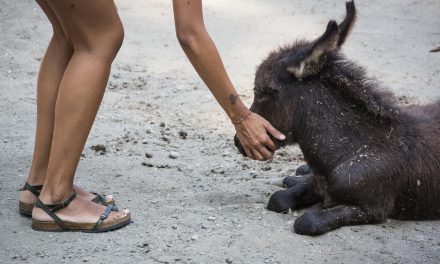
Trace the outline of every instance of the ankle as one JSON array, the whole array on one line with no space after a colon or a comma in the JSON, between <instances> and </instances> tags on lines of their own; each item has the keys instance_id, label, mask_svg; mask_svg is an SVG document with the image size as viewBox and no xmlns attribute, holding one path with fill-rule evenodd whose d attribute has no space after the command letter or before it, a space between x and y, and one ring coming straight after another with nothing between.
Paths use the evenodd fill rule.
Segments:
<instances>
[{"instance_id":1,"label":"ankle","mask_svg":"<svg viewBox=\"0 0 440 264\"><path fill-rule=\"evenodd\" d=\"M63 201L69 198L73 191L73 189L71 188L67 188L63 189L61 188L51 189L47 188L43 188L43 190L40 195L39 198L43 203L48 204L55 204Z\"/></svg>"},{"instance_id":2,"label":"ankle","mask_svg":"<svg viewBox=\"0 0 440 264\"><path fill-rule=\"evenodd\" d=\"M44 183L46 172L46 170L36 170L32 168L31 167L27 180L25 181L31 185L41 185Z\"/></svg>"}]
</instances>

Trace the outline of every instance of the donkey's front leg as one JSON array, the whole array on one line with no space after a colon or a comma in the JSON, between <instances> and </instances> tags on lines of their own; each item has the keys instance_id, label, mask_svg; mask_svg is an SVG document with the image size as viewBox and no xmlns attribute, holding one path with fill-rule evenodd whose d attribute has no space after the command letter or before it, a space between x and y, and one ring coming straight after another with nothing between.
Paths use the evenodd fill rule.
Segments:
<instances>
[{"instance_id":1,"label":"donkey's front leg","mask_svg":"<svg viewBox=\"0 0 440 264\"><path fill-rule=\"evenodd\" d=\"M295 172L295 176L288 176L283 179L282 184L285 188L290 188L298 184L299 183L303 182L304 178L313 176L310 168L307 164L303 164L297 168Z\"/></svg>"},{"instance_id":2,"label":"donkey's front leg","mask_svg":"<svg viewBox=\"0 0 440 264\"><path fill-rule=\"evenodd\" d=\"M267 208L268 210L273 211L280 213L285 213L289 211L289 209L297 209L301 207L306 207L312 205L321 201L321 197L315 193L315 184L312 175L308 176L303 176L300 181L291 187L285 190L281 190L276 192L270 197Z\"/></svg>"},{"instance_id":3,"label":"donkey's front leg","mask_svg":"<svg viewBox=\"0 0 440 264\"><path fill-rule=\"evenodd\" d=\"M339 205L334 207L325 209L321 207L315 206L310 209L296 220L294 224L294 232L301 235L309 235L311 236L320 235L343 226L365 224L369 223L367 213L360 208L359 207L343 205Z\"/></svg>"}]
</instances>

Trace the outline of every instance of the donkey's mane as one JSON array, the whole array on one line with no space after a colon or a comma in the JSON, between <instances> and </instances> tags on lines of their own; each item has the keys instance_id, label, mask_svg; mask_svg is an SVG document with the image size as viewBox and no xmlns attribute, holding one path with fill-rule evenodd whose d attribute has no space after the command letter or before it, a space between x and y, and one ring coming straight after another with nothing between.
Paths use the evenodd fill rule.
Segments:
<instances>
[{"instance_id":1,"label":"donkey's mane","mask_svg":"<svg viewBox=\"0 0 440 264\"><path fill-rule=\"evenodd\" d=\"M341 95L358 106L363 108L366 112L370 113L377 117L384 119L386 121L397 121L399 114L401 111L396 101L397 101L395 95L391 92L384 89L379 82L367 76L365 69L347 58L338 51L332 52L334 53L329 54L322 70L319 74L323 75L327 82L331 83L338 90Z\"/></svg>"},{"instance_id":2,"label":"donkey's mane","mask_svg":"<svg viewBox=\"0 0 440 264\"><path fill-rule=\"evenodd\" d=\"M368 76L365 69L354 62L346 58L339 48L338 49L326 55L325 61L321 69L316 75L307 77L304 81L318 77L325 78L325 82L332 84L332 88L337 89L338 93L345 98L345 102L351 102L365 111L385 121L389 122L398 120L401 109L398 105L395 95L391 92L385 89L379 82ZM257 77L259 72L264 73L276 71L279 79L283 79L286 75L290 76L287 80L294 77L285 70L285 65L282 64L282 58L289 56L301 58L301 50L311 44L311 42L303 39L298 39L293 43L280 47L276 50L272 51L259 67L257 70ZM256 84L255 89L263 89ZM277 70L272 68L277 66Z\"/></svg>"}]
</instances>

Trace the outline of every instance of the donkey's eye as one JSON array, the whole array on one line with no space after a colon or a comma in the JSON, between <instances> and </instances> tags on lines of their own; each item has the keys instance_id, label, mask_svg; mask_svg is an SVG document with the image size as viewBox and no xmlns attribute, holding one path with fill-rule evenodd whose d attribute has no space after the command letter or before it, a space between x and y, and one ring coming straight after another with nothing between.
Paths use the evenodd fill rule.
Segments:
<instances>
[{"instance_id":1,"label":"donkey's eye","mask_svg":"<svg viewBox=\"0 0 440 264\"><path fill-rule=\"evenodd\" d=\"M272 93L266 92L262 92L260 93L256 96L259 102L268 102L273 101L274 97L274 94Z\"/></svg>"}]
</instances>

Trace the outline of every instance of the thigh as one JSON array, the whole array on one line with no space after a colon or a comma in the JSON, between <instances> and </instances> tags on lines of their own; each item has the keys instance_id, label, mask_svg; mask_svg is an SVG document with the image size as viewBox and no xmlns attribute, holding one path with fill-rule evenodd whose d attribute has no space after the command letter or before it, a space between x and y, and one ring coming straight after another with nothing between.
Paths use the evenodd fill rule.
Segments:
<instances>
[{"instance_id":1,"label":"thigh","mask_svg":"<svg viewBox=\"0 0 440 264\"><path fill-rule=\"evenodd\" d=\"M36 1L43 11L52 25L54 34L54 36L60 37L67 38L67 37L60 22L51 7L48 3L47 0L36 0Z\"/></svg>"},{"instance_id":2,"label":"thigh","mask_svg":"<svg viewBox=\"0 0 440 264\"><path fill-rule=\"evenodd\" d=\"M120 34L123 29L117 10L115 3L111 0L46 0L49 5L53 10L63 29L70 38L75 49L79 48L92 49L96 47L95 43L105 44L112 35L116 34Z\"/></svg>"}]
</instances>

